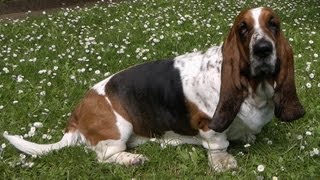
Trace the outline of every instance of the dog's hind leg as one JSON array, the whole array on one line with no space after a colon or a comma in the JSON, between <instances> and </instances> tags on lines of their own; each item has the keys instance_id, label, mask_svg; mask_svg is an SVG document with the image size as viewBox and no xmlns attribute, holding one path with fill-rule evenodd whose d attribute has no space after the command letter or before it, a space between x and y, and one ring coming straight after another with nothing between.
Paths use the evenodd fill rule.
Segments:
<instances>
[{"instance_id":1,"label":"dog's hind leg","mask_svg":"<svg viewBox=\"0 0 320 180\"><path fill-rule=\"evenodd\" d=\"M118 140L106 140L98 142L96 146L92 147L92 149L96 152L97 156L99 162L114 163L127 166L135 165L139 165L142 164L148 160L149 159L140 154L135 154L127 152L125 152L126 148L126 144L129 139L130 136L132 136L132 125L128 122L121 116L117 113L115 112L116 117L117 121L117 125L119 130L120 135L120 139Z\"/></svg>"},{"instance_id":2,"label":"dog's hind leg","mask_svg":"<svg viewBox=\"0 0 320 180\"><path fill-rule=\"evenodd\" d=\"M127 149L126 144L129 140L133 133L133 127L130 121L126 119L121 115L113 108L112 104L106 96L97 94L97 91L89 91L84 98L80 103L72 114L66 131L79 130L81 134L83 134L85 140L90 148L96 152L98 161L108 163L115 163L123 165L134 165L143 163L143 162L148 159L141 155L124 152Z\"/></svg>"},{"instance_id":3,"label":"dog's hind leg","mask_svg":"<svg viewBox=\"0 0 320 180\"><path fill-rule=\"evenodd\" d=\"M135 154L127 152L125 152L126 148L126 144L132 134L132 125L120 115L119 114L115 112L118 127L120 135L120 139L118 140L112 140L100 141L96 146L94 150L96 151L98 160L100 162L114 163L127 166L135 165L139 165L142 164L148 160L149 159L140 154Z\"/></svg>"},{"instance_id":4,"label":"dog's hind leg","mask_svg":"<svg viewBox=\"0 0 320 180\"><path fill-rule=\"evenodd\" d=\"M127 152L125 152L126 146L121 140L107 140L105 141L100 141L95 147L91 148L96 152L97 156L99 162L104 163L113 163L128 166L134 165L138 165L142 164L148 160L149 159L140 154L135 154Z\"/></svg>"}]
</instances>

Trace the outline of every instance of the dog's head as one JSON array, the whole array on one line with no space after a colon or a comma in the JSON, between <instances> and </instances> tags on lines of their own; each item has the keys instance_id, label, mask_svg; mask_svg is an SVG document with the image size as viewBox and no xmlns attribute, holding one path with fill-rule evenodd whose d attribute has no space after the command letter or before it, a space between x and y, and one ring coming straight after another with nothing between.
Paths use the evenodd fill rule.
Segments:
<instances>
[{"instance_id":1,"label":"dog's head","mask_svg":"<svg viewBox=\"0 0 320 180\"><path fill-rule=\"evenodd\" d=\"M220 132L224 131L232 123L240 109L242 103L249 93L248 88L250 84L258 84L262 81L267 80L274 89L274 95L273 100L275 104L275 114L281 121L291 121L299 118L303 116L305 112L297 96L294 78L294 65L292 49L288 43L281 30L279 18L271 8L256 8L243 11L237 16L229 34L223 45L223 56L221 80L220 99L213 117L208 127L215 131Z\"/></svg>"}]
</instances>

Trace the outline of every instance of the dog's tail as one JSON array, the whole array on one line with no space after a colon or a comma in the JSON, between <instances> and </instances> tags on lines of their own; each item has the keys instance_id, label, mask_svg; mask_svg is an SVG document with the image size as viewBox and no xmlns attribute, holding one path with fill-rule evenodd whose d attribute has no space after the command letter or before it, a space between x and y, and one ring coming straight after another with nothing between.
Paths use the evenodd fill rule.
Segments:
<instances>
[{"instance_id":1,"label":"dog's tail","mask_svg":"<svg viewBox=\"0 0 320 180\"><path fill-rule=\"evenodd\" d=\"M71 132L70 131L66 133L65 133L60 141L52 144L39 144L28 141L23 139L18 136L14 135L9 135L5 133L4 132L3 137L7 139L11 144L21 151L27 154L32 155L43 155L48 153L51 151L60 149L67 146L73 146L75 145L84 142L80 139L82 138L79 132L75 131Z\"/></svg>"}]
</instances>

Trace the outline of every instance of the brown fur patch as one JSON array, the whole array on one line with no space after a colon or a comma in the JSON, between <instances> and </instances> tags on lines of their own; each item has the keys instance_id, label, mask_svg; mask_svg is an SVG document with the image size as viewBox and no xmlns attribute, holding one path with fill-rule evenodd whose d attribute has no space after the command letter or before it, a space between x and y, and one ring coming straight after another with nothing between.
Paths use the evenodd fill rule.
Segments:
<instances>
[{"instance_id":1,"label":"brown fur patch","mask_svg":"<svg viewBox=\"0 0 320 180\"><path fill-rule=\"evenodd\" d=\"M208 128L208 124L210 120L210 117L208 116L203 112L193 103L187 100L186 105L189 111L190 121L191 126L192 128L197 130L200 129L204 131L206 131L211 130Z\"/></svg>"},{"instance_id":2,"label":"brown fur patch","mask_svg":"<svg viewBox=\"0 0 320 180\"><path fill-rule=\"evenodd\" d=\"M261 14L259 18L259 22L260 26L264 33L265 33L270 37L272 41L276 42L277 41L277 37L275 37L279 34L273 34L273 33L268 26L271 19L273 23L279 25L280 27L280 20L278 16L271 10L273 9L267 8L263 8L261 12Z\"/></svg>"},{"instance_id":3,"label":"brown fur patch","mask_svg":"<svg viewBox=\"0 0 320 180\"><path fill-rule=\"evenodd\" d=\"M237 35L239 32L241 22L246 24L248 29L248 33L247 37L241 40L240 37L237 37L237 47L241 57L240 58L241 62L240 63L241 66L239 67L242 69L247 66L248 66L250 54L249 46L251 37L253 33L254 21L253 17L252 16L250 12L249 14L249 10L247 10L240 14L236 19L234 23L234 27L232 28L233 34L234 35L239 36ZM231 35L230 33L229 36Z\"/></svg>"},{"instance_id":4,"label":"brown fur patch","mask_svg":"<svg viewBox=\"0 0 320 180\"><path fill-rule=\"evenodd\" d=\"M72 113L66 131L73 131L77 129L81 132L90 143L92 145L96 145L99 141L111 139L116 140L120 138L120 134L118 129L116 125L116 118L114 113L111 107L104 96L98 94L93 90L89 90L83 99L78 105Z\"/></svg>"},{"instance_id":5,"label":"brown fur patch","mask_svg":"<svg viewBox=\"0 0 320 180\"><path fill-rule=\"evenodd\" d=\"M294 67L293 50L284 36L282 32L280 32L277 38L276 46L277 50L277 55L279 59L279 63L280 69L277 76L274 78L277 84L275 89L274 98L273 98L275 105L275 116L283 121L289 122L300 118L304 116L305 112L303 107L298 98L296 90L294 74Z\"/></svg>"}]
</instances>

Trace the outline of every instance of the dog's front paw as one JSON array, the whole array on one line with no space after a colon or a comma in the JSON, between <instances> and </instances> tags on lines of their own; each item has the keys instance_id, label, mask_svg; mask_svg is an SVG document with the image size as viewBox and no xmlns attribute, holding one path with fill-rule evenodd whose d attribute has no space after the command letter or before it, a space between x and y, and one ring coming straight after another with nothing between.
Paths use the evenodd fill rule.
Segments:
<instances>
[{"instance_id":1,"label":"dog's front paw","mask_svg":"<svg viewBox=\"0 0 320 180\"><path fill-rule=\"evenodd\" d=\"M237 162L235 158L230 154L226 152L210 152L209 150L208 155L208 161L209 165L214 171L219 172L223 172L227 170L236 169L237 167Z\"/></svg>"}]
</instances>

